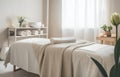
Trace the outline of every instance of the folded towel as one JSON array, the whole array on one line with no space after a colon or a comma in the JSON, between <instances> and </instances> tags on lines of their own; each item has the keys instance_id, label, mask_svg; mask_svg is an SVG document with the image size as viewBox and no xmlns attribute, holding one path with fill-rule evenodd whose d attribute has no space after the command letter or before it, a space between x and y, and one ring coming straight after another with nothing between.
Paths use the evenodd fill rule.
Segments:
<instances>
[{"instance_id":1,"label":"folded towel","mask_svg":"<svg viewBox=\"0 0 120 77\"><path fill-rule=\"evenodd\" d=\"M22 36L26 36L26 31L18 31L17 35Z\"/></svg>"},{"instance_id":2,"label":"folded towel","mask_svg":"<svg viewBox=\"0 0 120 77\"><path fill-rule=\"evenodd\" d=\"M32 34L30 30L26 30L26 35L29 36Z\"/></svg>"},{"instance_id":3,"label":"folded towel","mask_svg":"<svg viewBox=\"0 0 120 77\"><path fill-rule=\"evenodd\" d=\"M50 40L52 44L53 44L66 43L72 43L76 42L76 39L72 37L64 37L62 38L51 38Z\"/></svg>"},{"instance_id":4,"label":"folded towel","mask_svg":"<svg viewBox=\"0 0 120 77\"><path fill-rule=\"evenodd\" d=\"M34 35L38 35L39 33L39 31L35 30L33 30L32 33Z\"/></svg>"}]
</instances>

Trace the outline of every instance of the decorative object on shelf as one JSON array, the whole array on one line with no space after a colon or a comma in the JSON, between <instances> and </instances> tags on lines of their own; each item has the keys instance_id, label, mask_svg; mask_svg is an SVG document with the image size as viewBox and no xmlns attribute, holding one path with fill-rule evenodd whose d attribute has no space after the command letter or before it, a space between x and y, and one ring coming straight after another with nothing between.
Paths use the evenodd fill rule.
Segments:
<instances>
[{"instance_id":1,"label":"decorative object on shelf","mask_svg":"<svg viewBox=\"0 0 120 77\"><path fill-rule=\"evenodd\" d=\"M30 30L26 30L26 36L30 36L32 34Z\"/></svg>"},{"instance_id":2,"label":"decorative object on shelf","mask_svg":"<svg viewBox=\"0 0 120 77\"><path fill-rule=\"evenodd\" d=\"M41 27L44 27L44 25L43 23Z\"/></svg>"},{"instance_id":3,"label":"decorative object on shelf","mask_svg":"<svg viewBox=\"0 0 120 77\"><path fill-rule=\"evenodd\" d=\"M19 36L26 36L26 31L18 31L17 34Z\"/></svg>"},{"instance_id":4,"label":"decorative object on shelf","mask_svg":"<svg viewBox=\"0 0 120 77\"><path fill-rule=\"evenodd\" d=\"M42 31L41 29L40 34L43 34L43 30Z\"/></svg>"},{"instance_id":5,"label":"decorative object on shelf","mask_svg":"<svg viewBox=\"0 0 120 77\"><path fill-rule=\"evenodd\" d=\"M32 35L38 35L39 33L39 31L37 30L33 30L32 33Z\"/></svg>"},{"instance_id":6,"label":"decorative object on shelf","mask_svg":"<svg viewBox=\"0 0 120 77\"><path fill-rule=\"evenodd\" d=\"M113 13L111 17L111 22L116 28L116 41L117 43L118 35L118 27L120 23L120 14L118 13Z\"/></svg>"},{"instance_id":7,"label":"decorative object on shelf","mask_svg":"<svg viewBox=\"0 0 120 77\"><path fill-rule=\"evenodd\" d=\"M110 26L108 26L105 24L100 28L103 29L105 33L104 34L103 36L106 35L104 36L111 37L111 32L112 28L111 24Z\"/></svg>"},{"instance_id":8,"label":"decorative object on shelf","mask_svg":"<svg viewBox=\"0 0 120 77\"><path fill-rule=\"evenodd\" d=\"M116 34L111 34L111 38L112 37L116 38Z\"/></svg>"},{"instance_id":9,"label":"decorative object on shelf","mask_svg":"<svg viewBox=\"0 0 120 77\"><path fill-rule=\"evenodd\" d=\"M22 22L22 27L29 27L28 23L25 19L23 23Z\"/></svg>"},{"instance_id":10,"label":"decorative object on shelf","mask_svg":"<svg viewBox=\"0 0 120 77\"><path fill-rule=\"evenodd\" d=\"M29 22L30 27L35 28L40 28L42 25L42 23L40 22Z\"/></svg>"},{"instance_id":11,"label":"decorative object on shelf","mask_svg":"<svg viewBox=\"0 0 120 77\"><path fill-rule=\"evenodd\" d=\"M23 22L25 21L25 17L21 16L19 17L18 18L19 27L22 27Z\"/></svg>"},{"instance_id":12,"label":"decorative object on shelf","mask_svg":"<svg viewBox=\"0 0 120 77\"><path fill-rule=\"evenodd\" d=\"M37 38L48 38L48 27L39 27L39 28L32 28L32 27L14 27L14 28L10 28L8 27L8 45L12 44L14 41L21 40L21 39L25 39L25 38L36 38L37 37ZM43 34L40 34L43 33ZM42 31L42 32L41 31ZM41 33L40 33L41 32Z\"/></svg>"},{"instance_id":13,"label":"decorative object on shelf","mask_svg":"<svg viewBox=\"0 0 120 77\"><path fill-rule=\"evenodd\" d=\"M13 25L13 21L11 17L10 17L8 18L7 19L8 27L15 27Z\"/></svg>"}]
</instances>

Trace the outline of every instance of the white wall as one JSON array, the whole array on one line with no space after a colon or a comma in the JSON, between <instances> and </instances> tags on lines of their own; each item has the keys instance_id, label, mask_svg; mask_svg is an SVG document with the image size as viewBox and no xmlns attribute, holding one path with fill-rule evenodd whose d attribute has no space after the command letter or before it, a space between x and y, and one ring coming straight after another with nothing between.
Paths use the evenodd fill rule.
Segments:
<instances>
[{"instance_id":1,"label":"white wall","mask_svg":"<svg viewBox=\"0 0 120 77\"><path fill-rule=\"evenodd\" d=\"M111 6L112 12L116 12L120 13L120 0L112 0L111 2Z\"/></svg>"},{"instance_id":2,"label":"white wall","mask_svg":"<svg viewBox=\"0 0 120 77\"><path fill-rule=\"evenodd\" d=\"M7 23L6 21L8 17L10 17L14 19L15 18L18 16L24 16L28 18L29 20L34 21L42 21L42 14L43 10L42 7L43 5L42 0L0 0L0 48L2 47L3 43L3 42L7 40L7 32L6 27L7 29Z\"/></svg>"}]
</instances>

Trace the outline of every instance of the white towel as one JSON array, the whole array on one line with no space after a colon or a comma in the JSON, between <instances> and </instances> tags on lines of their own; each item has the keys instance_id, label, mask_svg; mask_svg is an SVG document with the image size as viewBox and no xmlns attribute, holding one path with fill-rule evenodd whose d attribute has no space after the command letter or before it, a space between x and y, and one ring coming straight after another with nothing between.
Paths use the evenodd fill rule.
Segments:
<instances>
[{"instance_id":1,"label":"white towel","mask_svg":"<svg viewBox=\"0 0 120 77\"><path fill-rule=\"evenodd\" d=\"M39 31L35 30L33 30L32 33L34 35L38 35L39 33Z\"/></svg>"},{"instance_id":2,"label":"white towel","mask_svg":"<svg viewBox=\"0 0 120 77\"><path fill-rule=\"evenodd\" d=\"M18 31L17 35L22 36L26 36L26 31Z\"/></svg>"},{"instance_id":3,"label":"white towel","mask_svg":"<svg viewBox=\"0 0 120 77\"><path fill-rule=\"evenodd\" d=\"M50 40L52 44L53 44L66 43L72 43L76 42L76 39L72 37L64 37L62 38L51 38Z\"/></svg>"},{"instance_id":4,"label":"white towel","mask_svg":"<svg viewBox=\"0 0 120 77\"><path fill-rule=\"evenodd\" d=\"M26 30L26 35L29 36L31 35L31 31L30 30Z\"/></svg>"}]
</instances>

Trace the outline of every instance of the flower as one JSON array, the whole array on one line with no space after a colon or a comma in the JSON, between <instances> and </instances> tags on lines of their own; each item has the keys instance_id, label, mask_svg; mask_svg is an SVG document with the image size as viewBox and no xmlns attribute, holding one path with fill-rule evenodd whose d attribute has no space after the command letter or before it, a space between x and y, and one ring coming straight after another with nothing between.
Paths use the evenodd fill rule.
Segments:
<instances>
[{"instance_id":1,"label":"flower","mask_svg":"<svg viewBox=\"0 0 120 77\"><path fill-rule=\"evenodd\" d=\"M118 26L120 23L120 14L115 12L115 13L112 14L111 19L111 23L116 26Z\"/></svg>"},{"instance_id":2,"label":"flower","mask_svg":"<svg viewBox=\"0 0 120 77\"><path fill-rule=\"evenodd\" d=\"M116 28L116 41L117 43L118 35L118 27L120 23L120 14L118 13L113 13L111 17L111 22Z\"/></svg>"}]
</instances>

